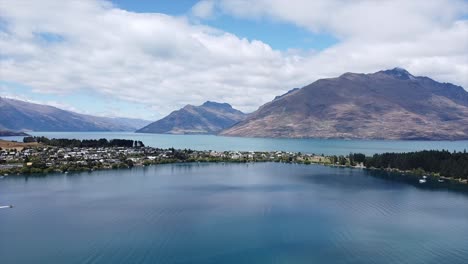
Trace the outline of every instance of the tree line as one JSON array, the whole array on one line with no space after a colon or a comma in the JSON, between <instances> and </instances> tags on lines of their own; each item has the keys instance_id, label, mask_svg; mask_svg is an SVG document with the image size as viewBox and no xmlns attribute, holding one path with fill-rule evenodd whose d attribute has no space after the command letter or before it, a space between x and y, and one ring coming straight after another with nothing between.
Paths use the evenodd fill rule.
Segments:
<instances>
[{"instance_id":1,"label":"tree line","mask_svg":"<svg viewBox=\"0 0 468 264\"><path fill-rule=\"evenodd\" d=\"M31 142L36 142L51 146L64 147L73 147L88 148L111 147L125 147L130 148L137 147L143 147L145 146L142 141L138 141L123 139L114 139L108 140L104 138L98 139L85 139L81 140L77 139L63 139L65 138L57 139L56 138L50 139L46 137L42 136L40 137L25 137L22 141L26 143Z\"/></svg>"},{"instance_id":2,"label":"tree line","mask_svg":"<svg viewBox=\"0 0 468 264\"><path fill-rule=\"evenodd\" d=\"M466 151L462 152L450 152L446 150L439 151L433 150L428 151L423 151L404 153L392 153L376 154L371 157L366 157L364 164L367 168L379 168L383 169L388 168L392 168L406 171L415 170L421 170L428 173L435 173L443 176L468 179L468 154Z\"/></svg>"}]
</instances>

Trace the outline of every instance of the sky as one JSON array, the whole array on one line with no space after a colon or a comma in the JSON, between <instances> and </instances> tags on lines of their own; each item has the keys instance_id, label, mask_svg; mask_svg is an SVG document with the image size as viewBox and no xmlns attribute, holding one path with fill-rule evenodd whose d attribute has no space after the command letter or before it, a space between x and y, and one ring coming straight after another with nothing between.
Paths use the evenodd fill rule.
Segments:
<instances>
[{"instance_id":1,"label":"sky","mask_svg":"<svg viewBox=\"0 0 468 264\"><path fill-rule=\"evenodd\" d=\"M396 67L404 68L414 75L427 76L441 82L450 82L468 89L468 0L283 0L180 0L174 1L152 0L68 0L1 0L0 5L0 96L46 104L81 113L103 116L118 116L156 120L187 104L199 105L206 101L226 102L245 112L254 111L261 105L295 87L302 87L321 78L335 77L347 72L369 73Z\"/></svg>"}]
</instances>

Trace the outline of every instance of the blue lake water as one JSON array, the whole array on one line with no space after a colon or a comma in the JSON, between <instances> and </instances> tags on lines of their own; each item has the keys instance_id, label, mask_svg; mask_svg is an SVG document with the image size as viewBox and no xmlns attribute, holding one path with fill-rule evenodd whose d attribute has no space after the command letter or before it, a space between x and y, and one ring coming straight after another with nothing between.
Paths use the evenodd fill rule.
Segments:
<instances>
[{"instance_id":1,"label":"blue lake water","mask_svg":"<svg viewBox=\"0 0 468 264\"><path fill-rule=\"evenodd\" d=\"M370 171L336 168L314 165L300 165L273 163L241 164L193 164L161 165L139 168L71 174L53 174L43 177L10 176L0 180L0 204L15 204L13 209L0 209L0 264L43 263L195 263L360 263L435 263L468 264L468 195L453 192L424 190L405 184L372 177Z\"/></svg>"},{"instance_id":2,"label":"blue lake water","mask_svg":"<svg viewBox=\"0 0 468 264\"><path fill-rule=\"evenodd\" d=\"M343 140L321 139L288 139L254 138L226 137L210 135L178 135L156 134L144 134L128 132L31 132L32 135L55 138L97 139L101 138L114 139L112 138L140 140L147 146L166 148L173 147L179 149L189 148L197 150L211 150L224 151L228 150L251 151L286 151L332 155L346 155L351 152L356 153L363 153L369 155L386 152L404 152L420 150L437 149L447 149L451 151L462 151L468 148L468 140L462 141L400 141L378 140ZM22 141L22 137L7 137L3 139Z\"/></svg>"}]
</instances>

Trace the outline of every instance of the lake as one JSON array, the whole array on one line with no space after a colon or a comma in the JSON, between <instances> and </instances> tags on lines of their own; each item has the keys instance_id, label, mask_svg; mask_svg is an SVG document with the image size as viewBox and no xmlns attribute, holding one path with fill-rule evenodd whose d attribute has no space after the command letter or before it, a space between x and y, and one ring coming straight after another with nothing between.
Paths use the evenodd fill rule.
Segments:
<instances>
[{"instance_id":1,"label":"lake","mask_svg":"<svg viewBox=\"0 0 468 264\"><path fill-rule=\"evenodd\" d=\"M158 134L145 134L129 132L30 132L35 136L44 136L52 138L100 139L98 138L116 139L129 139L142 141L145 145L154 147L183 149L188 148L197 150L236 151L285 151L333 155L347 155L351 152L356 153L363 153L367 155L386 152L403 152L432 149L437 150L446 149L452 151L462 151L468 148L468 140L462 141L406 141L384 140L349 140L327 139L291 139L227 137L211 135L180 135ZM23 137L4 137L2 139L22 141Z\"/></svg>"},{"instance_id":2,"label":"lake","mask_svg":"<svg viewBox=\"0 0 468 264\"><path fill-rule=\"evenodd\" d=\"M423 190L406 184L373 177L371 171L320 166L273 163L239 164L195 164L171 164L120 170L98 171L90 173L52 174L41 177L10 176L0 179L0 204L14 204L13 209L0 209L0 260L1 264L44 263L233 263L425 263L468 263L468 196L456 192Z\"/></svg>"}]
</instances>

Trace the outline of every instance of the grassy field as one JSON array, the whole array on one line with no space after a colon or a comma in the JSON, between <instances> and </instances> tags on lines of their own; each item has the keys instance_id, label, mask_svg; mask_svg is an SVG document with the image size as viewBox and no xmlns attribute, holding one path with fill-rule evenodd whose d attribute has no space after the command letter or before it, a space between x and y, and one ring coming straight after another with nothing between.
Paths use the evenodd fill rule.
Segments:
<instances>
[{"instance_id":1,"label":"grassy field","mask_svg":"<svg viewBox=\"0 0 468 264\"><path fill-rule=\"evenodd\" d=\"M5 149L17 149L15 150L20 151L24 148L30 146L36 146L40 145L40 144L36 142L30 143L14 142L12 141L0 140L0 148Z\"/></svg>"}]
</instances>

